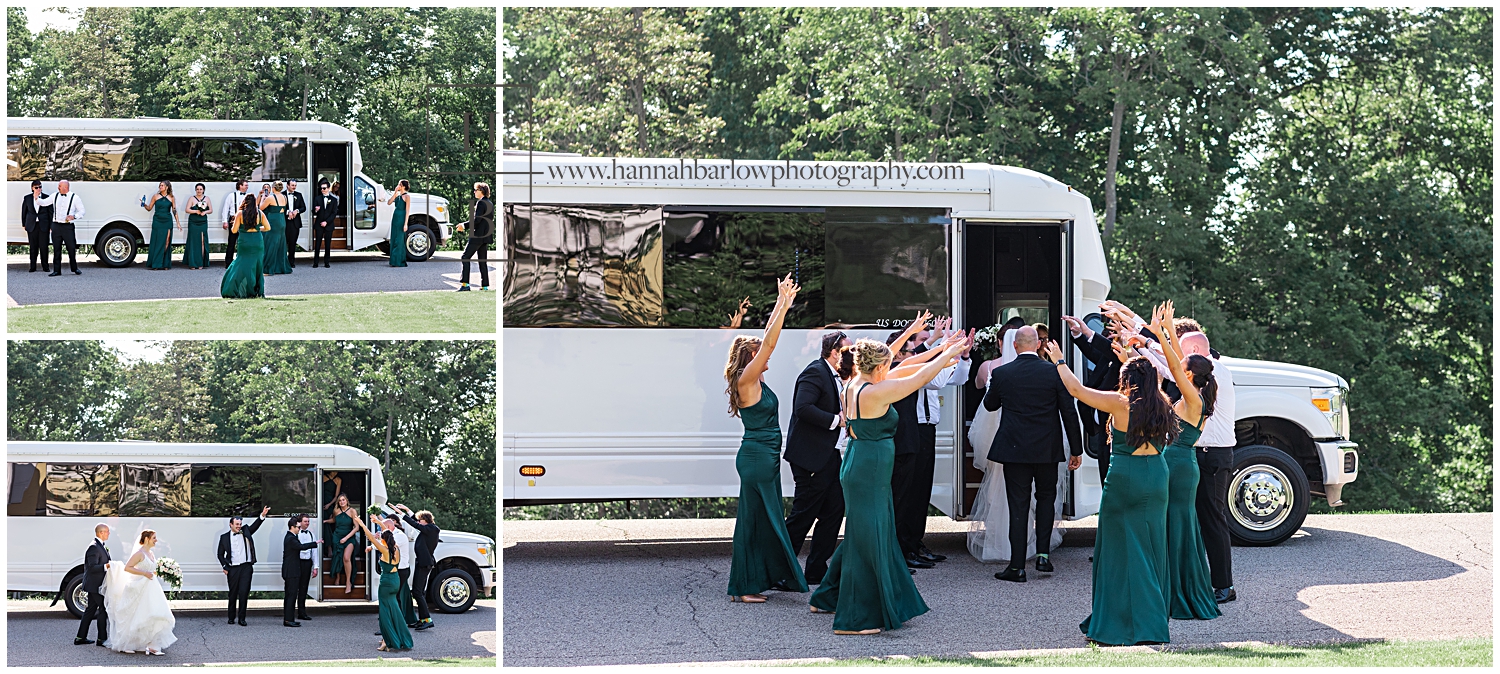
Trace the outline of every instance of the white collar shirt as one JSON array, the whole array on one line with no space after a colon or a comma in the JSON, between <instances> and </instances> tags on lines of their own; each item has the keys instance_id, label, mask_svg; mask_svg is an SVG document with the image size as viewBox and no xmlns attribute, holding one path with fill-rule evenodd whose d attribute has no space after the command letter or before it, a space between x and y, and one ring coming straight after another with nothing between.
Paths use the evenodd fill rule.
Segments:
<instances>
[{"instance_id":1,"label":"white collar shirt","mask_svg":"<svg viewBox=\"0 0 1500 674\"><path fill-rule=\"evenodd\" d=\"M311 532L307 530L300 530L297 535L299 542L303 544L312 543L316 540ZM312 560L316 549L304 549L299 551L299 558L306 560Z\"/></svg>"},{"instance_id":2,"label":"white collar shirt","mask_svg":"<svg viewBox=\"0 0 1500 674\"><path fill-rule=\"evenodd\" d=\"M230 532L230 565L235 566L249 562L249 556L248 543L242 529L241 532Z\"/></svg>"}]
</instances>

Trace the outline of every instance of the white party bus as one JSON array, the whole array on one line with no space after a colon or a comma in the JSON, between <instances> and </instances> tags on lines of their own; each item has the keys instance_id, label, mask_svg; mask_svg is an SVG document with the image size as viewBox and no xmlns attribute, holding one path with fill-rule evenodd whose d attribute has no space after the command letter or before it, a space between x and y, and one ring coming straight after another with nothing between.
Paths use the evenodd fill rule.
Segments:
<instances>
[{"instance_id":1,"label":"white party bus","mask_svg":"<svg viewBox=\"0 0 1500 674\"><path fill-rule=\"evenodd\" d=\"M953 316L961 327L984 327L1016 317L1047 324L1072 352L1060 315L1086 315L1098 325L1097 306L1108 297L1111 281L1089 198L1033 170L991 165L597 158L513 151L505 155L503 497L507 505L656 498L737 496L735 457L743 428L728 414L722 372L729 344L736 334L759 334L775 297L775 279L791 273L802 285L766 379L779 398L785 428L797 374L819 355L819 339L829 328L879 338L904 326L920 309ZM1342 488L1358 476L1357 445L1349 441L1346 382L1336 375L1304 366L1226 358L1234 373L1237 397L1237 473L1227 494L1237 541L1270 546L1287 538L1301 525L1313 495L1338 505ZM981 477L963 432L983 397L976 388L945 388L931 504L955 519L967 516ZM1064 516L1075 519L1096 513L1102 490L1094 460L1066 480ZM747 296L753 305L740 329L726 329L730 314ZM790 470L783 470L786 493L791 494Z\"/></svg>"},{"instance_id":2,"label":"white party bus","mask_svg":"<svg viewBox=\"0 0 1500 674\"><path fill-rule=\"evenodd\" d=\"M107 544L113 560L123 562L133 552L140 530L153 529L158 535L157 555L176 559L183 572L182 591L227 591L225 576L216 557L217 545L232 516L241 516L249 526L266 506L271 512L252 537L257 557L251 590L281 592L280 563L288 516L305 513L315 518L309 529L326 543L319 548L319 570L308 589L312 599L328 603L374 603L377 599L378 568L361 538L354 557L353 592L332 581L333 525L324 523L340 493L364 516L388 502L380 461L364 452L348 446L296 444L186 444L125 441L121 442L8 442L9 486L7 567L9 591L55 592L71 612L80 617L88 599L82 589L83 557L97 523L107 523L113 531ZM496 554L492 537L442 530L428 600L435 609L452 614L466 611L479 596L492 596L496 585ZM443 526L442 512L436 512L437 525Z\"/></svg>"},{"instance_id":3,"label":"white party bus","mask_svg":"<svg viewBox=\"0 0 1500 674\"><path fill-rule=\"evenodd\" d=\"M101 264L112 267L128 267L149 236L152 214L141 207L141 197L156 192L158 180L171 181L183 230L173 232L173 244L183 244L187 222L186 204L196 183L203 182L212 204L208 230L209 244L226 244L229 231L221 226L224 200L239 179L249 180L251 193L257 193L263 183L296 179L308 209L298 240L303 249L311 250L311 211L319 179L340 187L341 212L336 216L332 248L351 251L373 247L388 253L390 223L394 205L385 204L390 191L364 173L356 133L336 124L314 121L40 118L8 118L7 162L8 244L25 245L29 242L20 220L20 205L33 180L41 180L48 195L56 192L56 181L66 179L85 204L86 215L75 225L78 244L91 245ZM450 209L446 198L412 192L407 237L408 260L425 261L447 239Z\"/></svg>"}]
</instances>

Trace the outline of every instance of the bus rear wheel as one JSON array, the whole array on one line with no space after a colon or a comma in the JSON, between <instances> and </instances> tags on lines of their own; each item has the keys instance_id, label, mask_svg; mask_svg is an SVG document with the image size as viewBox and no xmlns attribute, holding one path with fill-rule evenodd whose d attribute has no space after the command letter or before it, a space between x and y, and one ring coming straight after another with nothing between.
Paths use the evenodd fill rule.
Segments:
<instances>
[{"instance_id":1,"label":"bus rear wheel","mask_svg":"<svg viewBox=\"0 0 1500 674\"><path fill-rule=\"evenodd\" d=\"M449 568L439 572L431 582L429 603L440 612L452 614L463 613L471 607L478 595L478 587L473 577L464 570L457 568Z\"/></svg>"},{"instance_id":2,"label":"bus rear wheel","mask_svg":"<svg viewBox=\"0 0 1500 674\"><path fill-rule=\"evenodd\" d=\"M108 267L118 268L130 266L136 256L138 248L135 235L128 230L118 227L110 227L101 232L94 245L95 250L101 263Z\"/></svg>"},{"instance_id":3,"label":"bus rear wheel","mask_svg":"<svg viewBox=\"0 0 1500 674\"><path fill-rule=\"evenodd\" d=\"M84 575L80 573L71 578L64 586L63 597L66 608L75 619L81 619L87 609L88 597L82 586Z\"/></svg>"},{"instance_id":4,"label":"bus rear wheel","mask_svg":"<svg viewBox=\"0 0 1500 674\"><path fill-rule=\"evenodd\" d=\"M435 249L435 240L431 230L424 224L413 224L408 227L406 235L407 257L408 261L425 261L430 259Z\"/></svg>"}]
</instances>

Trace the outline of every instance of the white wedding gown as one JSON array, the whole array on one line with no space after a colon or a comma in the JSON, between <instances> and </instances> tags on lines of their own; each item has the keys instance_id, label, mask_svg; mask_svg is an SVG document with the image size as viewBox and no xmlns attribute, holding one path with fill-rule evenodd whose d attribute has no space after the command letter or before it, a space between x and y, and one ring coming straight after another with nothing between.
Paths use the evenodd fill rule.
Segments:
<instances>
[{"instance_id":1,"label":"white wedding gown","mask_svg":"<svg viewBox=\"0 0 1500 674\"><path fill-rule=\"evenodd\" d=\"M175 620L160 579L146 577L125 572L123 563L111 563L107 571L103 592L108 618L109 638L104 645L112 650L144 652L148 648L163 650L178 640L173 633ZM154 572L156 561L150 554L144 554L136 569Z\"/></svg>"},{"instance_id":2,"label":"white wedding gown","mask_svg":"<svg viewBox=\"0 0 1500 674\"><path fill-rule=\"evenodd\" d=\"M969 519L968 548L972 556L984 563L1007 562L1011 557L1009 541L1009 514L1002 464L987 460L989 450L1000 424L1001 411L989 411L981 404L967 434L974 451L973 465L984 473ZM1015 329L1006 332L999 365L1007 364L1017 357L1014 345ZM1059 482L1054 512L1056 517L1061 515L1065 494L1067 467L1059 463ZM1026 560L1036 555L1035 527L1031 524L1028 528ZM1055 520L1049 550L1057 548L1062 543L1062 533L1057 526L1060 520ZM1035 499L1033 495L1027 522L1035 522Z\"/></svg>"}]
</instances>

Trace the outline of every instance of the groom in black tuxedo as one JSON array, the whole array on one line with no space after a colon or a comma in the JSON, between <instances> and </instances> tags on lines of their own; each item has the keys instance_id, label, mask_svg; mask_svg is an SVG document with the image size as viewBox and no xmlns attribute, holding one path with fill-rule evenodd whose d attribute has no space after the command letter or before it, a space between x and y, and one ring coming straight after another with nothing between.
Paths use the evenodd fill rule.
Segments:
<instances>
[{"instance_id":1,"label":"groom in black tuxedo","mask_svg":"<svg viewBox=\"0 0 1500 674\"><path fill-rule=\"evenodd\" d=\"M237 621L240 626L248 626L245 619L248 603L248 595L251 590L254 564L257 560L252 536L261 525L270 509L267 505L251 525L243 526L241 516L230 517L230 530L221 536L217 552L217 557L227 577L228 587L228 623L233 624Z\"/></svg>"},{"instance_id":2,"label":"groom in black tuxedo","mask_svg":"<svg viewBox=\"0 0 1500 674\"><path fill-rule=\"evenodd\" d=\"M97 645L103 646L108 638L108 617L100 589L106 575L106 567L111 558L106 545L111 533L108 525L101 523L96 525L94 541L86 551L84 557L84 566L85 570L82 587L87 594L87 607L82 618L74 643L76 645L84 645L96 642L88 640L87 635L90 623L97 619Z\"/></svg>"},{"instance_id":3,"label":"groom in black tuxedo","mask_svg":"<svg viewBox=\"0 0 1500 674\"><path fill-rule=\"evenodd\" d=\"M1036 354L1040 343L1036 330L1029 325L1018 329L1014 344L1018 355L1015 360L992 371L983 404L990 411L1003 410L999 427L988 455L989 460L1003 464L1009 519L1010 560L1006 570L995 574L997 579L1026 583L1024 563L1026 557L1028 517L1034 483L1036 504L1037 572L1050 572L1054 570L1048 558L1058 479L1058 464L1064 460L1063 433L1065 429L1072 456L1067 458L1069 469L1074 471L1081 463L1082 447L1075 401L1064 386L1055 365L1044 360Z\"/></svg>"},{"instance_id":4,"label":"groom in black tuxedo","mask_svg":"<svg viewBox=\"0 0 1500 674\"><path fill-rule=\"evenodd\" d=\"M793 505L785 523L794 553L799 551L810 529L816 524L805 568L805 576L809 584L819 584L827 570L827 564L836 547L845 507L839 477L841 459L837 446L841 419L837 370L841 354L840 348L852 343L843 332L831 332L822 338L820 359L809 364L798 377L793 398L793 407L784 456L791 468L795 486Z\"/></svg>"},{"instance_id":5,"label":"groom in black tuxedo","mask_svg":"<svg viewBox=\"0 0 1500 674\"><path fill-rule=\"evenodd\" d=\"M301 623L296 620L296 609L299 596L306 591L301 579L302 571L301 551L318 548L320 541L304 543L300 541L301 521L307 516L303 515L294 515L288 519L288 530L284 538L282 554L281 573L284 583L284 627L300 627Z\"/></svg>"}]
</instances>

